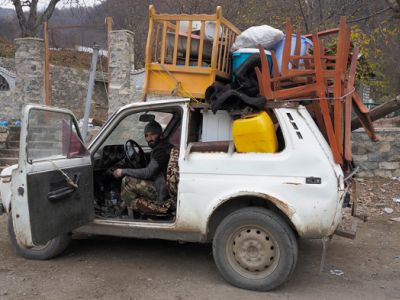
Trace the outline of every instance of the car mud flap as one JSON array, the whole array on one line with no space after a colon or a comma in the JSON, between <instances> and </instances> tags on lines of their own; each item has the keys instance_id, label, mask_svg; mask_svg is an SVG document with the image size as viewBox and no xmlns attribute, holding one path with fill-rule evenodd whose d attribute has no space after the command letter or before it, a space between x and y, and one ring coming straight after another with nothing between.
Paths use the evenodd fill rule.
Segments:
<instances>
[{"instance_id":1,"label":"car mud flap","mask_svg":"<svg viewBox=\"0 0 400 300\"><path fill-rule=\"evenodd\" d=\"M350 228L337 228L334 233L336 235L347 238L351 239L355 239L359 220L355 218L352 218L352 220Z\"/></svg>"},{"instance_id":2,"label":"car mud flap","mask_svg":"<svg viewBox=\"0 0 400 300\"><path fill-rule=\"evenodd\" d=\"M355 217L365 222L367 221L367 215L358 213L357 211L358 201L358 194L357 183L355 179L353 178L351 178L347 180L347 184L349 184L351 189L351 216Z\"/></svg>"}]
</instances>

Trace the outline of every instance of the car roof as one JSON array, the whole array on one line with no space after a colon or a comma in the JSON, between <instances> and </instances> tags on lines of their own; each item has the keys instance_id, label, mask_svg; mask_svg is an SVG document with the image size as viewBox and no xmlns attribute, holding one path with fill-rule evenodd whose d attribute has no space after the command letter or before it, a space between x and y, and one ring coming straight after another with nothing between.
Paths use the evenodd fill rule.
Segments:
<instances>
[{"instance_id":1,"label":"car roof","mask_svg":"<svg viewBox=\"0 0 400 300\"><path fill-rule=\"evenodd\" d=\"M152 100L137 102L130 103L119 108L118 111L119 112L123 111L124 110L136 107L138 107L146 105L151 105L169 104L180 104L189 103L191 99L187 98L169 98L171 99L161 100Z\"/></svg>"}]
</instances>

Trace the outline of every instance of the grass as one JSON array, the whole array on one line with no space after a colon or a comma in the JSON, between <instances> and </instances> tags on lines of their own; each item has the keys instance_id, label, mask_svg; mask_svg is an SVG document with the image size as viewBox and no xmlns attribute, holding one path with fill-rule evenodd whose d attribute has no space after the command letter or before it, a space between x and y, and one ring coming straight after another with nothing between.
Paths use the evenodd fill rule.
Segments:
<instances>
[{"instance_id":1,"label":"grass","mask_svg":"<svg viewBox=\"0 0 400 300\"><path fill-rule=\"evenodd\" d=\"M14 43L8 41L7 40L0 37L0 57L11 58L12 58L15 56L15 52L16 48Z\"/></svg>"}]
</instances>

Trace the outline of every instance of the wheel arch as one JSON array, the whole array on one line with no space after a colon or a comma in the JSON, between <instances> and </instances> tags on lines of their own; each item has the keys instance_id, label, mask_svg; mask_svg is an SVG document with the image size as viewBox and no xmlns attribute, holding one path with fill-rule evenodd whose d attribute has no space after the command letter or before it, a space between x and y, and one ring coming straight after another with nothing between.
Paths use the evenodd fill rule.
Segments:
<instances>
[{"instance_id":1,"label":"wheel arch","mask_svg":"<svg viewBox=\"0 0 400 300\"><path fill-rule=\"evenodd\" d=\"M290 226L297 238L299 235L295 226L291 220L292 215L294 214L294 210L289 207L288 204L272 196L262 193L247 193L239 193L223 200L219 205L215 207L207 222L207 229L206 240L210 242L213 238L216 230L221 221L227 216L236 210L247 207L263 207L276 213Z\"/></svg>"}]
</instances>

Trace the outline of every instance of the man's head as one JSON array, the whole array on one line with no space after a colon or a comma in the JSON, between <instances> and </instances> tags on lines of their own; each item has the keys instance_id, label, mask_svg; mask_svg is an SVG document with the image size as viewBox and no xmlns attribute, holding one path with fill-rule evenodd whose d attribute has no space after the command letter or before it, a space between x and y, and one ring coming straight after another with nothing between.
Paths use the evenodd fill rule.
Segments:
<instances>
[{"instance_id":1,"label":"man's head","mask_svg":"<svg viewBox=\"0 0 400 300\"><path fill-rule=\"evenodd\" d=\"M145 138L149 146L149 147L153 148L159 143L162 132L162 128L160 124L158 122L154 121L150 122L145 126L144 132Z\"/></svg>"}]
</instances>

